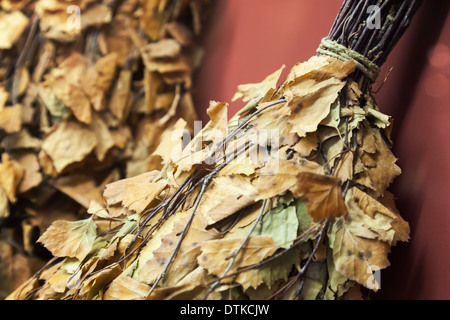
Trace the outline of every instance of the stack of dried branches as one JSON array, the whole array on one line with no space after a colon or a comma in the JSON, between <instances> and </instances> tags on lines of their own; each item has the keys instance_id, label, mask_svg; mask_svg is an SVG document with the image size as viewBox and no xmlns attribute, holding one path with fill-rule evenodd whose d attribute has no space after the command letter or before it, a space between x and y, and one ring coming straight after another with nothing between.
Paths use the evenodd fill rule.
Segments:
<instances>
[{"instance_id":1,"label":"stack of dried branches","mask_svg":"<svg viewBox=\"0 0 450 320\"><path fill-rule=\"evenodd\" d=\"M102 192L105 184L151 170L162 168L161 158L152 154L159 142L161 134L182 116L191 126L196 118L192 97L192 75L202 56L198 41L208 2L203 0L157 0L153 1L131 0L49 0L31 1L1 0L0 6L0 150L2 154L0 166L0 225L1 229L0 250L0 296L4 297L43 266L52 255L35 241L56 219L77 220L85 218L91 202L102 202ZM110 223L106 222L98 227L109 229ZM120 209L113 216L121 215Z\"/></svg>"}]
</instances>

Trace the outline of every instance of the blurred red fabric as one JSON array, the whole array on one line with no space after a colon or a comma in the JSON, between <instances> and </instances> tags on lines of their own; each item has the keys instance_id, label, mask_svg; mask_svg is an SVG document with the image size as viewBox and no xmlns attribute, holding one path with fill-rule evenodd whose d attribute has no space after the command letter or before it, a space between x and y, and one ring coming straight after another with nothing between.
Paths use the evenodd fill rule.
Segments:
<instances>
[{"instance_id":1,"label":"blurred red fabric","mask_svg":"<svg viewBox=\"0 0 450 320\"><path fill-rule=\"evenodd\" d=\"M375 299L450 299L450 254L450 142L450 19L449 14L450 0L424 1L412 24L389 57L373 90L380 88L388 67L394 67L387 80L376 95L382 111L393 116L395 120L393 134L394 152L403 171L390 188L397 198L398 209L411 226L411 239L409 243L401 243L394 247L390 256L391 266L381 273L381 291L371 296ZM203 45L205 49L204 62L195 79L195 100L199 115L205 124L208 120L206 112L210 100L230 102L230 117L243 106L241 102L231 102L237 86L244 83L259 82L284 64L286 74L295 63L305 61L314 54L322 38L327 35L342 2L334 0L214 0L211 15L204 29Z\"/></svg>"}]
</instances>

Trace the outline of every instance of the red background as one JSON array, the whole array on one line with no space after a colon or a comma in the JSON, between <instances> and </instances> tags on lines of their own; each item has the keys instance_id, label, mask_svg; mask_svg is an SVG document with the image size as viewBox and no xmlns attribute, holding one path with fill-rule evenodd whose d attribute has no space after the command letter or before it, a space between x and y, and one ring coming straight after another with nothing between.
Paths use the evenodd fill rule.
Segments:
<instances>
[{"instance_id":1,"label":"red background","mask_svg":"<svg viewBox=\"0 0 450 320\"><path fill-rule=\"evenodd\" d=\"M386 83L376 95L382 111L394 116L394 152L402 169L403 173L390 188L397 197L397 205L403 217L411 224L411 241L393 248L390 258L392 266L381 272L381 291L374 295L374 299L450 299L450 169L450 114L449 110L450 92L450 18L448 14L450 5L449 0L425 0L410 27L385 64L378 82L374 84L373 89L379 88L388 67L394 67ZM342 2L331 0L215 0L209 21L205 26L203 44L206 50L204 63L196 76L196 102L199 114L205 124L208 119L205 111L211 99L230 103L230 116L243 105L239 102L230 102L238 84L258 82L285 64L284 76L295 63L304 61L314 54L322 37L327 35Z\"/></svg>"}]
</instances>

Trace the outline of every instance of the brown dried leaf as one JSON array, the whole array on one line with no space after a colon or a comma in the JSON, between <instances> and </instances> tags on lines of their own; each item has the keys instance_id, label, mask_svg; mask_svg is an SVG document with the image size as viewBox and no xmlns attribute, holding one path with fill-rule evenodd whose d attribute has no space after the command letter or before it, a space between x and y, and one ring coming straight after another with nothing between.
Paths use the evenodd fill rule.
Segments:
<instances>
[{"instance_id":1,"label":"brown dried leaf","mask_svg":"<svg viewBox=\"0 0 450 320\"><path fill-rule=\"evenodd\" d=\"M348 225L349 230L355 235L366 238L381 240L395 246L397 241L408 241L410 229L408 223L396 212L391 210L380 202L370 196L357 188L354 187L348 190L346 197L346 204L349 211L349 216L352 220L352 224Z\"/></svg>"},{"instance_id":2,"label":"brown dried leaf","mask_svg":"<svg viewBox=\"0 0 450 320\"><path fill-rule=\"evenodd\" d=\"M367 158L360 157L365 167L363 172L359 173L356 177L355 182L367 187L372 190L373 196L376 198L380 197L391 183L395 177L401 174L401 169L396 164L397 159L393 154L390 147L381 135L380 130L375 128L366 128L374 138L375 145L377 146L376 152L372 154L367 153L363 156ZM372 145L368 150L373 151Z\"/></svg>"},{"instance_id":3,"label":"brown dried leaf","mask_svg":"<svg viewBox=\"0 0 450 320\"><path fill-rule=\"evenodd\" d=\"M172 39L161 39L159 41L147 44L146 46L141 49L143 54L147 54L150 59L171 58L177 57L181 51L181 45L176 40Z\"/></svg>"},{"instance_id":4,"label":"brown dried leaf","mask_svg":"<svg viewBox=\"0 0 450 320\"><path fill-rule=\"evenodd\" d=\"M197 267L197 258L200 253L200 246L207 241L216 238L220 235L218 231L213 228L207 229L207 225L202 216L196 214L193 219L189 228L182 242L178 253L171 265L166 275L166 280L162 283L165 287L175 285ZM186 212L182 212L178 213L174 220L173 228L171 232L161 238L161 246L152 252L152 258L146 262L141 269L138 269L138 279L147 283L154 283L157 278L164 268L170 257L175 249L180 234L185 226L192 209Z\"/></svg>"},{"instance_id":5,"label":"brown dried leaf","mask_svg":"<svg viewBox=\"0 0 450 320\"><path fill-rule=\"evenodd\" d=\"M259 194L257 189L252 184L249 178L239 175L235 175L233 176L221 176L215 178L203 196L198 209L198 214L202 214L205 218L209 226L227 217L241 209L255 202L255 199Z\"/></svg>"},{"instance_id":6,"label":"brown dried leaf","mask_svg":"<svg viewBox=\"0 0 450 320\"><path fill-rule=\"evenodd\" d=\"M253 185L257 188L258 194L255 200L256 201L263 199L269 199L290 189L298 183L298 174L304 172L310 172L318 174L324 172L321 166L314 162L303 159L299 162L296 161L286 160L279 158L271 158L266 165L257 171L258 178L253 181Z\"/></svg>"},{"instance_id":7,"label":"brown dried leaf","mask_svg":"<svg viewBox=\"0 0 450 320\"><path fill-rule=\"evenodd\" d=\"M10 150L21 149L40 149L41 144L41 140L32 136L24 127L19 132L10 134L5 137L0 145L2 147L8 146Z\"/></svg>"},{"instance_id":8,"label":"brown dried leaf","mask_svg":"<svg viewBox=\"0 0 450 320\"><path fill-rule=\"evenodd\" d=\"M83 123L90 124L92 115L91 106L90 100L82 89L62 79L52 86L53 91L58 99L63 102L66 106L70 108L74 115L79 121Z\"/></svg>"},{"instance_id":9,"label":"brown dried leaf","mask_svg":"<svg viewBox=\"0 0 450 320\"><path fill-rule=\"evenodd\" d=\"M241 245L244 239L242 238L234 238L230 239L226 239L212 240L208 241L201 246L201 254L198 258L198 264L207 270L211 274L218 276L222 276L224 272L227 268L230 261L228 258L234 254ZM232 273L240 268L252 265L258 263L264 259L273 255L278 248L272 237L265 235L251 236L237 256L234 263L228 272L228 273ZM240 275L236 279L230 278L224 280L226 281L236 281L246 286L248 279L245 278L245 273Z\"/></svg>"},{"instance_id":10,"label":"brown dried leaf","mask_svg":"<svg viewBox=\"0 0 450 320\"><path fill-rule=\"evenodd\" d=\"M110 22L112 18L112 14L111 10L107 5L99 4L95 4L86 8L86 3L79 8L83 10L82 15L81 12L71 11L68 15L67 11L68 5L64 3L60 3L54 0L41 0L36 3L35 10L40 20L40 27L42 35L46 38L63 42L69 42L73 41L81 34L83 30L91 26L99 26ZM79 25L77 25L77 19L79 19Z\"/></svg>"},{"instance_id":11,"label":"brown dried leaf","mask_svg":"<svg viewBox=\"0 0 450 320\"><path fill-rule=\"evenodd\" d=\"M16 133L20 131L22 126L22 105L18 104L10 107L6 107L0 110L0 127L8 133Z\"/></svg>"},{"instance_id":12,"label":"brown dried leaf","mask_svg":"<svg viewBox=\"0 0 450 320\"><path fill-rule=\"evenodd\" d=\"M23 177L19 185L18 192L22 193L26 192L35 187L39 186L43 179L40 170L40 165L37 157L35 153L29 152L23 152L13 157L20 165L24 170Z\"/></svg>"},{"instance_id":13,"label":"brown dried leaf","mask_svg":"<svg viewBox=\"0 0 450 320\"><path fill-rule=\"evenodd\" d=\"M368 239L355 235L349 227L353 222L340 217L335 222L332 226L331 234L333 234L331 246L333 250L333 258L336 270L348 278L375 291L379 290L379 284L373 280L373 273L380 270L390 265L387 257L390 251L390 244L374 239Z\"/></svg>"},{"instance_id":14,"label":"brown dried leaf","mask_svg":"<svg viewBox=\"0 0 450 320\"><path fill-rule=\"evenodd\" d=\"M97 111L103 110L106 106L106 93L109 89L114 79L117 61L117 54L113 52L101 58L96 62L94 67L87 69L86 73L81 76L81 87L88 96L92 104L93 108Z\"/></svg>"},{"instance_id":15,"label":"brown dried leaf","mask_svg":"<svg viewBox=\"0 0 450 320\"><path fill-rule=\"evenodd\" d=\"M165 25L165 29L167 33L180 43L181 45L186 46L190 45L191 44L193 39L193 35L190 29L189 29L184 25L180 23L176 22L170 22Z\"/></svg>"},{"instance_id":16,"label":"brown dried leaf","mask_svg":"<svg viewBox=\"0 0 450 320\"><path fill-rule=\"evenodd\" d=\"M40 237L37 241L42 243L54 256L61 257L75 257L81 261L85 258L90 251L96 237L96 226L92 219L92 218L76 221L63 221L59 220L52 223L52 224Z\"/></svg>"},{"instance_id":17,"label":"brown dried leaf","mask_svg":"<svg viewBox=\"0 0 450 320\"><path fill-rule=\"evenodd\" d=\"M88 175L82 174L77 173L72 175L60 177L54 180L50 180L49 183L53 186L60 191L64 193L76 201L85 208L89 208L91 201L96 201L100 203L102 202L102 197L101 188L97 186L95 181L93 177Z\"/></svg>"},{"instance_id":18,"label":"brown dried leaf","mask_svg":"<svg viewBox=\"0 0 450 320\"><path fill-rule=\"evenodd\" d=\"M291 191L296 198L301 198L306 205L308 210L308 214L317 221L321 221L323 219L327 219L331 217L339 217L347 214L347 209L342 194L341 183L340 179L333 177L307 172L299 173L297 177L297 184L292 187Z\"/></svg>"},{"instance_id":19,"label":"brown dried leaf","mask_svg":"<svg viewBox=\"0 0 450 320\"><path fill-rule=\"evenodd\" d=\"M57 124L53 131L43 139L42 149L52 160L54 166L58 173L60 173L70 164L81 161L90 153L94 150L98 142L95 133L88 127L74 121L64 121L58 124Z\"/></svg>"},{"instance_id":20,"label":"brown dried leaf","mask_svg":"<svg viewBox=\"0 0 450 320\"><path fill-rule=\"evenodd\" d=\"M119 74L114 87L111 99L110 98L108 107L112 114L120 121L124 121L128 115L129 110L131 105L130 103L132 72L126 69L122 69Z\"/></svg>"},{"instance_id":21,"label":"brown dried leaf","mask_svg":"<svg viewBox=\"0 0 450 320\"><path fill-rule=\"evenodd\" d=\"M24 170L20 164L20 163L12 159L9 154L3 152L2 156L2 160L0 164L0 185L3 189L9 201L14 202L16 201L16 196L18 189L20 183L22 179L24 174Z\"/></svg>"},{"instance_id":22,"label":"brown dried leaf","mask_svg":"<svg viewBox=\"0 0 450 320\"><path fill-rule=\"evenodd\" d=\"M300 140L292 147L300 156L301 157L308 157L311 153L312 151L317 150L317 149L319 142L317 132L309 132L311 133L307 133L305 137L300 138Z\"/></svg>"},{"instance_id":23,"label":"brown dried leaf","mask_svg":"<svg viewBox=\"0 0 450 320\"><path fill-rule=\"evenodd\" d=\"M122 274L113 280L104 294L103 299L106 300L142 300L146 297L149 292L151 287L132 278L123 274Z\"/></svg>"},{"instance_id":24,"label":"brown dried leaf","mask_svg":"<svg viewBox=\"0 0 450 320\"><path fill-rule=\"evenodd\" d=\"M320 82L310 79L306 79L299 82L286 88L284 93L289 103L292 113L289 122L292 126L292 132L296 133L301 137L305 136L307 132L314 132L323 119L325 119L330 112L331 104L337 99L339 91L344 87L345 82L335 78L330 78Z\"/></svg>"},{"instance_id":25,"label":"brown dried leaf","mask_svg":"<svg viewBox=\"0 0 450 320\"><path fill-rule=\"evenodd\" d=\"M262 81L258 83L252 83L240 85L238 86L238 90L233 97L231 101L234 101L241 98L245 102L249 101L253 99L258 100L265 96L267 92L271 89L276 89L278 81L285 66L284 64L282 67L267 77Z\"/></svg>"},{"instance_id":26,"label":"brown dried leaf","mask_svg":"<svg viewBox=\"0 0 450 320\"><path fill-rule=\"evenodd\" d=\"M160 138L161 142L153 153L153 155L159 155L163 159L162 164L168 164L181 158L182 148L182 141L186 132L186 123L183 119L179 119L171 128L165 130L162 134Z\"/></svg>"},{"instance_id":27,"label":"brown dried leaf","mask_svg":"<svg viewBox=\"0 0 450 320\"><path fill-rule=\"evenodd\" d=\"M146 173L131 178L120 180L106 185L103 196L108 207L116 204L121 204L126 208L134 211L138 213L142 212L167 186L167 182L163 180L159 180L159 171L154 171Z\"/></svg>"},{"instance_id":28,"label":"brown dried leaf","mask_svg":"<svg viewBox=\"0 0 450 320\"><path fill-rule=\"evenodd\" d=\"M188 284L184 284L172 286L168 286L161 288L155 289L152 293L148 298L148 300L192 300L205 290L205 286Z\"/></svg>"}]
</instances>

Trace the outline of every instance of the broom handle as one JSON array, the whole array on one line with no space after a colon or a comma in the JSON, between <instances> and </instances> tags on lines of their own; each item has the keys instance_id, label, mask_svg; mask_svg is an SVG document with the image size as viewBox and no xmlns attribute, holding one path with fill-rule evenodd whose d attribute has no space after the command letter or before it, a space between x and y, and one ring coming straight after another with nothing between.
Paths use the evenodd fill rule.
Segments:
<instances>
[{"instance_id":1,"label":"broom handle","mask_svg":"<svg viewBox=\"0 0 450 320\"><path fill-rule=\"evenodd\" d=\"M378 66L381 67L396 44L409 26L413 17L421 4L422 0L345 0L342 5L329 33L327 38L363 55ZM362 80L366 85L370 85L370 81L362 77L364 76L359 70L353 74L354 81Z\"/></svg>"}]
</instances>

